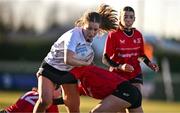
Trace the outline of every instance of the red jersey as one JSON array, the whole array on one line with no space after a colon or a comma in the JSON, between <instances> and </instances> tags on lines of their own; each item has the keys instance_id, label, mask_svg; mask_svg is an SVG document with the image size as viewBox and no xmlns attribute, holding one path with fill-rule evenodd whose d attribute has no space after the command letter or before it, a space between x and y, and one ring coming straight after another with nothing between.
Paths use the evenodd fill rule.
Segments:
<instances>
[{"instance_id":1,"label":"red jersey","mask_svg":"<svg viewBox=\"0 0 180 113\"><path fill-rule=\"evenodd\" d=\"M110 70L119 74L125 78L129 80L130 79L134 78L136 76L141 73L140 61L139 63L138 58L138 57L144 55L144 43L143 38L141 33L135 29L133 29L133 32L131 36L126 35L122 30L118 29L118 30L110 32L108 35L105 45L104 53L106 53L110 59L118 64L122 64L126 63L132 65L134 69L134 71L130 73L131 72L126 72L119 70L112 70L114 69Z\"/></svg>"},{"instance_id":2,"label":"red jersey","mask_svg":"<svg viewBox=\"0 0 180 113\"><path fill-rule=\"evenodd\" d=\"M107 70L100 68L96 66L84 66L82 67L77 67L72 69L71 72L75 77L81 81L82 88L84 93L89 96L98 99L103 99L107 96L111 94L116 89L117 85L121 84L122 82L126 81L126 80L117 74L115 73L110 72Z\"/></svg>"},{"instance_id":3,"label":"red jersey","mask_svg":"<svg viewBox=\"0 0 180 113\"><path fill-rule=\"evenodd\" d=\"M35 104L38 99L39 94L35 91L30 91L26 93L22 96L22 97L18 99L18 101L14 104L6 108L5 110L10 113L22 113L20 112L32 113L33 109ZM46 111L46 113L59 113L58 108L58 106L56 105L51 105Z\"/></svg>"}]
</instances>

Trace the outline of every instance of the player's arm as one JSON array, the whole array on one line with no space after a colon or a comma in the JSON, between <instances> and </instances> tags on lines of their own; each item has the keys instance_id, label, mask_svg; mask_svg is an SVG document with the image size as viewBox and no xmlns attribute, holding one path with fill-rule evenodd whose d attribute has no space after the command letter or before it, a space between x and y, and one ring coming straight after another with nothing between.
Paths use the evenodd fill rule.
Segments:
<instances>
[{"instance_id":1,"label":"player's arm","mask_svg":"<svg viewBox=\"0 0 180 113\"><path fill-rule=\"evenodd\" d=\"M141 55L138 59L140 61L142 61L154 71L157 72L159 71L159 69L158 65L155 64L150 61L148 57L144 54L145 55Z\"/></svg>"},{"instance_id":2,"label":"player's arm","mask_svg":"<svg viewBox=\"0 0 180 113\"><path fill-rule=\"evenodd\" d=\"M102 60L102 62L106 65L115 69L116 70L121 70L127 72L133 72L134 70L133 66L131 66L131 65L126 63L122 64L119 64L110 59L107 54L104 54Z\"/></svg>"},{"instance_id":3,"label":"player's arm","mask_svg":"<svg viewBox=\"0 0 180 113\"><path fill-rule=\"evenodd\" d=\"M64 59L65 57L64 62L67 64L73 66L86 66L91 64L91 61L90 60L86 61L80 60L75 57L76 53L75 55L75 52L72 51L67 49L66 51L65 49L65 54Z\"/></svg>"},{"instance_id":4,"label":"player's arm","mask_svg":"<svg viewBox=\"0 0 180 113\"><path fill-rule=\"evenodd\" d=\"M140 56L138 58L139 61L142 61L149 67L154 71L157 72L159 71L159 69L158 65L155 64L151 62L149 58L145 55L144 48L144 42L142 34L141 33L142 41L141 45Z\"/></svg>"},{"instance_id":5,"label":"player's arm","mask_svg":"<svg viewBox=\"0 0 180 113\"><path fill-rule=\"evenodd\" d=\"M112 68L116 70L119 69L125 71L129 71L129 69L133 69L131 68L133 67L128 64L120 64L114 61L109 57L112 56L113 56L115 52L116 48L115 43L116 43L116 39L115 41L113 37L115 36L112 36L112 33L109 33L105 43L104 51L102 60L103 64L107 65L107 66Z\"/></svg>"},{"instance_id":6,"label":"player's arm","mask_svg":"<svg viewBox=\"0 0 180 113\"><path fill-rule=\"evenodd\" d=\"M121 64L119 64L110 59L106 53L103 55L102 61L105 65L113 67L117 67Z\"/></svg>"},{"instance_id":7,"label":"player's arm","mask_svg":"<svg viewBox=\"0 0 180 113\"><path fill-rule=\"evenodd\" d=\"M142 55L139 57L138 58L139 61L143 61L148 67L149 63L151 63L151 62L148 57L144 54L145 55Z\"/></svg>"}]
</instances>

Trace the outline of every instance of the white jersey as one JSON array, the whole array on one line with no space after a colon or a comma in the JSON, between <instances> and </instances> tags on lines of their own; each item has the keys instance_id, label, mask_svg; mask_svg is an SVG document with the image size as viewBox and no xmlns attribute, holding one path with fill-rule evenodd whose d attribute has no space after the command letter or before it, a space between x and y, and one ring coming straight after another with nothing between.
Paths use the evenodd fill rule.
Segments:
<instances>
[{"instance_id":1,"label":"white jersey","mask_svg":"<svg viewBox=\"0 0 180 113\"><path fill-rule=\"evenodd\" d=\"M62 71L68 71L72 69L74 67L69 65L68 65L64 63L64 50L68 50L67 49L72 51L75 52L77 46L83 44L85 44L90 43L86 41L82 32L82 28L78 27L76 27L64 33L52 46L50 51L47 56L46 56L44 60L50 65L55 68Z\"/></svg>"}]
</instances>

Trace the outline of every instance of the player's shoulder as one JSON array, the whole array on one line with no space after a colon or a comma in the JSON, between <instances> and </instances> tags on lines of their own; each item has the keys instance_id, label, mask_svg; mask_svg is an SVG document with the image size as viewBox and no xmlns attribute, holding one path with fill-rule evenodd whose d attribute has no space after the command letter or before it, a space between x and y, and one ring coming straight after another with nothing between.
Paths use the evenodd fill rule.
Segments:
<instances>
[{"instance_id":1,"label":"player's shoulder","mask_svg":"<svg viewBox=\"0 0 180 113\"><path fill-rule=\"evenodd\" d=\"M114 37L112 38L116 37L120 37L118 36L122 35L121 32L121 30L117 29L115 30L113 30L108 33L108 36L109 38Z\"/></svg>"},{"instance_id":2,"label":"player's shoulder","mask_svg":"<svg viewBox=\"0 0 180 113\"><path fill-rule=\"evenodd\" d=\"M79 35L77 36L81 35L82 32L82 28L80 27L75 27L71 30L73 36L74 35Z\"/></svg>"},{"instance_id":3,"label":"player's shoulder","mask_svg":"<svg viewBox=\"0 0 180 113\"><path fill-rule=\"evenodd\" d=\"M141 35L143 34L138 30L139 29L134 28L132 28L136 34Z\"/></svg>"},{"instance_id":4,"label":"player's shoulder","mask_svg":"<svg viewBox=\"0 0 180 113\"><path fill-rule=\"evenodd\" d=\"M110 31L109 34L113 34L113 35L121 32L121 30L120 29L117 29Z\"/></svg>"},{"instance_id":5,"label":"player's shoulder","mask_svg":"<svg viewBox=\"0 0 180 113\"><path fill-rule=\"evenodd\" d=\"M83 35L82 28L80 27L74 27L71 31L70 33L69 31L69 37L72 38L70 39L78 42L81 41L79 42L83 41L84 36Z\"/></svg>"},{"instance_id":6,"label":"player's shoulder","mask_svg":"<svg viewBox=\"0 0 180 113\"><path fill-rule=\"evenodd\" d=\"M31 90L33 91L29 91L24 94L24 96L27 96L38 95L38 92L36 91Z\"/></svg>"}]
</instances>

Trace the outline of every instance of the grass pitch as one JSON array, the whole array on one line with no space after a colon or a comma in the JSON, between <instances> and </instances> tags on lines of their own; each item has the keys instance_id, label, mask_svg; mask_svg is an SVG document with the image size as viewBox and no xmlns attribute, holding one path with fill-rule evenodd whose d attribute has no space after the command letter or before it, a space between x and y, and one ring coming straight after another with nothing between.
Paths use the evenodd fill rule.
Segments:
<instances>
[{"instance_id":1,"label":"grass pitch","mask_svg":"<svg viewBox=\"0 0 180 113\"><path fill-rule=\"evenodd\" d=\"M143 105L144 113L180 113L180 102L169 102L159 101L145 100L144 98L143 103ZM16 102L16 100L25 92L21 92L5 91L0 91L0 109L2 109ZM97 100L87 97L82 96L81 99L81 112L84 113L88 113L89 110L97 104L98 104L99 100ZM66 111L64 106L62 105L60 106L59 107L61 113L67 113L64 111Z\"/></svg>"}]
</instances>

